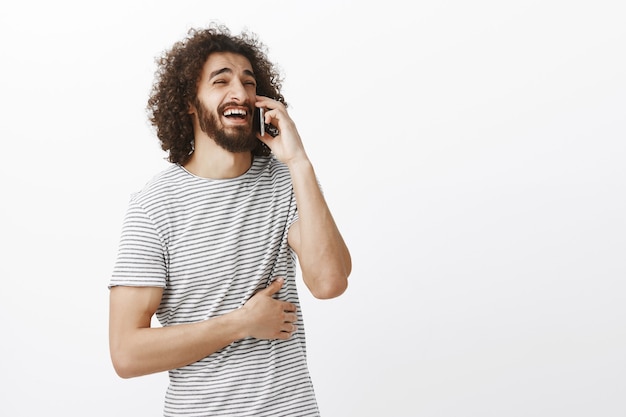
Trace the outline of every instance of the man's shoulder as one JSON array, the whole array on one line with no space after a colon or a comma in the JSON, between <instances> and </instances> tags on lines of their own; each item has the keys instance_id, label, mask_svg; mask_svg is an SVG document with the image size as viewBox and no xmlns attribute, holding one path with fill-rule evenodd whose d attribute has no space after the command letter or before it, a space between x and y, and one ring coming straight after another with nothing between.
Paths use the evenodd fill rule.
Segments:
<instances>
[{"instance_id":1,"label":"man's shoulder","mask_svg":"<svg viewBox=\"0 0 626 417\"><path fill-rule=\"evenodd\" d=\"M280 161L274 156L270 155L271 156L259 157L259 164L260 170L264 171L266 170L271 173L276 174L285 174L289 175L289 171L287 165Z\"/></svg>"},{"instance_id":2,"label":"man's shoulder","mask_svg":"<svg viewBox=\"0 0 626 417\"><path fill-rule=\"evenodd\" d=\"M172 190L183 178L183 173L181 167L176 164L172 164L159 172L147 181L143 187L132 195L132 199L136 201L141 201L150 200L157 196L167 194L168 190Z\"/></svg>"}]
</instances>

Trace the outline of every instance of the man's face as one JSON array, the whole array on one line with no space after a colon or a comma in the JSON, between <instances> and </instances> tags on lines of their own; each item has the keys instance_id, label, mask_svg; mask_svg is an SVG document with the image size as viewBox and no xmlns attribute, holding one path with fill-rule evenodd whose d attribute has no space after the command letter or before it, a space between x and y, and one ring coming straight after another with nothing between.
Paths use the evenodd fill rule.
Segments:
<instances>
[{"instance_id":1,"label":"man's face","mask_svg":"<svg viewBox=\"0 0 626 417\"><path fill-rule=\"evenodd\" d=\"M193 104L192 111L198 119L200 128L220 146L231 152L242 152L251 151L257 144L256 132L252 125L255 110L254 103L256 99L256 80L249 61L244 57L238 54L217 52L210 55L203 68L198 87L197 98Z\"/></svg>"}]
</instances>

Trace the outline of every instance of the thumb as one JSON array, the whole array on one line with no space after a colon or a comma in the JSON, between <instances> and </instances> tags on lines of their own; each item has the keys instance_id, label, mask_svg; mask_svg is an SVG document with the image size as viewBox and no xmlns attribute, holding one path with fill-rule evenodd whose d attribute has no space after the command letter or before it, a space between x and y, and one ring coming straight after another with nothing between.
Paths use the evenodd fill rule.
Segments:
<instances>
[{"instance_id":1,"label":"thumb","mask_svg":"<svg viewBox=\"0 0 626 417\"><path fill-rule=\"evenodd\" d=\"M278 292L282 286L284 282L284 278L280 277L276 279L266 288L263 291L266 295L271 296Z\"/></svg>"}]
</instances>

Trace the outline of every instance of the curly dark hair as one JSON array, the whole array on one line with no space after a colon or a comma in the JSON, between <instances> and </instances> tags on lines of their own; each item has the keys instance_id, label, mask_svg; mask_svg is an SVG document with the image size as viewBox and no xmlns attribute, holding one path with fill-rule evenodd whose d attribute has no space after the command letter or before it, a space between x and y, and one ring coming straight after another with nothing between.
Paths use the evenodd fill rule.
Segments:
<instances>
[{"instance_id":1,"label":"curly dark hair","mask_svg":"<svg viewBox=\"0 0 626 417\"><path fill-rule=\"evenodd\" d=\"M196 100L198 84L202 69L209 55L214 52L230 52L240 54L250 61L257 83L257 94L271 98L287 105L281 92L282 78L277 68L267 58L267 48L259 40L256 34L245 31L238 35L231 35L230 30L223 25L213 24L205 29L190 29L186 38L174 44L172 48L156 60L158 66L147 107L150 121L155 128L163 150L168 152L168 160L173 163L183 164L188 161L193 150L194 134L192 120L192 115L188 112L190 104ZM269 155L270 149L259 140L257 146L252 152L256 155Z\"/></svg>"}]
</instances>

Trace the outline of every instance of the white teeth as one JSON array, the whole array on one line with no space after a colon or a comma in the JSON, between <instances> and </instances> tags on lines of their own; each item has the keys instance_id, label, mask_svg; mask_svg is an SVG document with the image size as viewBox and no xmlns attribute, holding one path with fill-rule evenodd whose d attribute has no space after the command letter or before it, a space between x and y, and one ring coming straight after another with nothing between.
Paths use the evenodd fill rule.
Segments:
<instances>
[{"instance_id":1,"label":"white teeth","mask_svg":"<svg viewBox=\"0 0 626 417\"><path fill-rule=\"evenodd\" d=\"M229 109L224 112L224 116L236 115L240 115L244 116L248 114L247 113L244 109Z\"/></svg>"}]
</instances>

